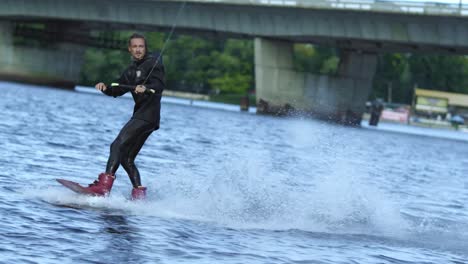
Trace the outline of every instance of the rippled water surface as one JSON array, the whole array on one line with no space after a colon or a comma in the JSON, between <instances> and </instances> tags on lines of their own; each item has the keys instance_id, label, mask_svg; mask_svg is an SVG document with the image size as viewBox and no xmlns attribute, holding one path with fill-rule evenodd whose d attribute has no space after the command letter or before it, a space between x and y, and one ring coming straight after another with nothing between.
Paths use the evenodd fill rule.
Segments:
<instances>
[{"instance_id":1,"label":"rippled water surface","mask_svg":"<svg viewBox=\"0 0 468 264\"><path fill-rule=\"evenodd\" d=\"M131 114L133 102L129 97L115 99L101 95L48 89L9 83L0 83L1 96L0 144L0 263L439 263L468 263L468 142L337 126L311 120L281 119L242 113L163 103L161 128L149 138L137 159L144 185L148 186L149 196L146 202L128 201L131 185L123 170L118 171L116 184L110 197L98 198L79 196L59 186L54 178L65 178L84 183L91 183L105 167L110 144Z\"/></svg>"}]
</instances>

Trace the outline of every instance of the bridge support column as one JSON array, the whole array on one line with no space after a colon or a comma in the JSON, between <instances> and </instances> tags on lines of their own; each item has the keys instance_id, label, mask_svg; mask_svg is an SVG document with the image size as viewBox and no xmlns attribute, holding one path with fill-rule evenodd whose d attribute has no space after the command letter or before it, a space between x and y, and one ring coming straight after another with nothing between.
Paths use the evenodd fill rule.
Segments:
<instances>
[{"instance_id":1,"label":"bridge support column","mask_svg":"<svg viewBox=\"0 0 468 264\"><path fill-rule=\"evenodd\" d=\"M349 51L342 51L338 72L338 79L344 80L349 84L345 87L350 90L342 96L349 96L349 100L347 100L346 109L346 118L348 122L360 124L365 109L365 104L372 89L372 84L377 65L377 53L361 53Z\"/></svg>"},{"instance_id":2,"label":"bridge support column","mask_svg":"<svg viewBox=\"0 0 468 264\"><path fill-rule=\"evenodd\" d=\"M292 57L293 51L293 47L292 43L287 42L267 40L260 38L254 39L255 77L257 100L257 112L269 114L285 114L293 107L299 107L304 106L300 99L303 94L303 77L298 73L293 70L293 61Z\"/></svg>"},{"instance_id":3,"label":"bridge support column","mask_svg":"<svg viewBox=\"0 0 468 264\"><path fill-rule=\"evenodd\" d=\"M293 68L292 56L293 52L293 43L256 38L255 43L255 69L257 104L257 113L280 114L287 114L291 112L297 112L314 116L323 119L349 125L359 125L365 108L365 104L372 86L372 80L375 72L377 60L376 54L370 54L347 51L342 52L337 76L316 75L312 74L295 72Z\"/></svg>"},{"instance_id":4,"label":"bridge support column","mask_svg":"<svg viewBox=\"0 0 468 264\"><path fill-rule=\"evenodd\" d=\"M12 23L5 21L1 21L0 24L0 72L2 71L6 71L10 70L13 63L14 54L13 43L13 27Z\"/></svg>"},{"instance_id":5,"label":"bridge support column","mask_svg":"<svg viewBox=\"0 0 468 264\"><path fill-rule=\"evenodd\" d=\"M59 39L47 42L46 46L22 45L18 46L14 46L13 39L14 24L10 23L0 22L0 58L0 75L1 79L47 85L66 88L72 88L79 79L82 63L83 65L84 54L86 47L74 44L63 42ZM61 32L68 32L66 28Z\"/></svg>"}]
</instances>

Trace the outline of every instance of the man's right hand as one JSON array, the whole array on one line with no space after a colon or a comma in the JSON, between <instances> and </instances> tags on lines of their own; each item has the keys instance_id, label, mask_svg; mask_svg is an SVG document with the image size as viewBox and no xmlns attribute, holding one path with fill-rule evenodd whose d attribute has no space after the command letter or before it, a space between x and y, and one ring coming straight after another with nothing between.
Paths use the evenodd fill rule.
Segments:
<instances>
[{"instance_id":1,"label":"man's right hand","mask_svg":"<svg viewBox=\"0 0 468 264\"><path fill-rule=\"evenodd\" d=\"M105 84L101 82L99 84L98 82L95 86L96 89L102 92L104 92L107 88Z\"/></svg>"}]
</instances>

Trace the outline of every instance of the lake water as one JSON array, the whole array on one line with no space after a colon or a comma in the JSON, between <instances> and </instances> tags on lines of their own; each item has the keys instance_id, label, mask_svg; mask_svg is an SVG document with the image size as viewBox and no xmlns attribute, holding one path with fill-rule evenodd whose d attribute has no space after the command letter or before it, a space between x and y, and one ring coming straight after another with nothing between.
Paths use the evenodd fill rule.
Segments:
<instances>
[{"instance_id":1,"label":"lake water","mask_svg":"<svg viewBox=\"0 0 468 264\"><path fill-rule=\"evenodd\" d=\"M468 263L468 141L346 127L300 118L276 118L246 113L166 103L162 105L161 129L151 135L137 159L143 182L148 188L148 199L143 202L128 201L131 185L123 169L119 169L113 191L108 198L78 196L58 185L54 178L65 178L85 184L92 182L105 167L110 144L131 115L133 100L126 98L112 98L103 95L66 91L2 82L0 104L0 263L406 263Z\"/></svg>"}]
</instances>

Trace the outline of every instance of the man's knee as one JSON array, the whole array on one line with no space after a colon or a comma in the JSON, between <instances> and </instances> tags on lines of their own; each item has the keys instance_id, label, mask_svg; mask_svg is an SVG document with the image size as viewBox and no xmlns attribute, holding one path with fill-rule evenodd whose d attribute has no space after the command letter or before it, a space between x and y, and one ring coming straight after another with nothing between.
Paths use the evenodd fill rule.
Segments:
<instances>
[{"instance_id":1,"label":"man's knee","mask_svg":"<svg viewBox=\"0 0 468 264\"><path fill-rule=\"evenodd\" d=\"M114 140L110 147L111 151L111 152L116 150L120 150L122 143L121 145L121 140L118 138Z\"/></svg>"}]
</instances>

